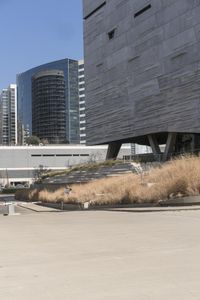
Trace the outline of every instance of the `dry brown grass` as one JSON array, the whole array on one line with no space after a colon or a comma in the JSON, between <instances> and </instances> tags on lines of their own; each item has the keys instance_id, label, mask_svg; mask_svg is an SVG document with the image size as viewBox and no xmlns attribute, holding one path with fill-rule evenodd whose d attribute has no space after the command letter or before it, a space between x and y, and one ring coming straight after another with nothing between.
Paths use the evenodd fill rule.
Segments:
<instances>
[{"instance_id":1,"label":"dry brown grass","mask_svg":"<svg viewBox=\"0 0 200 300\"><path fill-rule=\"evenodd\" d=\"M141 176L134 174L125 175L120 177L109 178L97 180L84 185L73 185L72 192L68 195L64 195L64 189L60 188L54 192L50 192L46 190L41 191L33 190L28 192L23 198L33 201L37 199L43 202L59 202L63 201L66 203L83 203L89 201L93 204L101 205L106 204L121 204L144 203L156 203L160 200L164 200L191 195L200 195L200 158L188 156L188 157L181 158L165 163L159 168L153 169L141 179ZM146 183L154 183L149 188Z\"/></svg>"}]
</instances>

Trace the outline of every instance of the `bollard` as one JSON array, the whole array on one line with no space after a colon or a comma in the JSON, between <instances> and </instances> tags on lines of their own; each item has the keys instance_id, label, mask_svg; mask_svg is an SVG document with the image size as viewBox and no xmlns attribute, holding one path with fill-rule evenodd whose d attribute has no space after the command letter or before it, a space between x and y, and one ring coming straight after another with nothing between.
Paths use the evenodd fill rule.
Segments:
<instances>
[{"instance_id":1,"label":"bollard","mask_svg":"<svg viewBox=\"0 0 200 300\"><path fill-rule=\"evenodd\" d=\"M89 209L89 202L85 202L84 204L83 202L83 208L85 209Z\"/></svg>"},{"instance_id":2,"label":"bollard","mask_svg":"<svg viewBox=\"0 0 200 300\"><path fill-rule=\"evenodd\" d=\"M64 210L64 201L61 201L61 210Z\"/></svg>"},{"instance_id":3,"label":"bollard","mask_svg":"<svg viewBox=\"0 0 200 300\"><path fill-rule=\"evenodd\" d=\"M15 209L14 204L10 203L6 203L4 207L4 214L2 215L6 216L11 215L15 215Z\"/></svg>"}]
</instances>

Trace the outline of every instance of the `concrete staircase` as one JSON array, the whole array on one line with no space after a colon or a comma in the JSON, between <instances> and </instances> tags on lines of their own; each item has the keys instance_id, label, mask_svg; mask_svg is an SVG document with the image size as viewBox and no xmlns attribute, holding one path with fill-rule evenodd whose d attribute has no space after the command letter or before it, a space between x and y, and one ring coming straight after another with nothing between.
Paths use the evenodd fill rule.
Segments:
<instances>
[{"instance_id":1,"label":"concrete staircase","mask_svg":"<svg viewBox=\"0 0 200 300\"><path fill-rule=\"evenodd\" d=\"M89 170L85 170L73 171L68 174L60 175L56 175L58 176L48 178L43 181L44 184L65 184L84 183L89 182L89 181L108 177L112 177L121 176L125 174L131 174L134 170L134 168L131 163L120 163L113 166L103 166L98 169Z\"/></svg>"}]
</instances>

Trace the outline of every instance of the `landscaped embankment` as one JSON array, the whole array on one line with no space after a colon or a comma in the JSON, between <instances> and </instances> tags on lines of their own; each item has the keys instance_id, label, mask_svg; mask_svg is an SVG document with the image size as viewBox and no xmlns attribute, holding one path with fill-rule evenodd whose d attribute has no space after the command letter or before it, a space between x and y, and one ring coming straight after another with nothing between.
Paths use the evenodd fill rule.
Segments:
<instances>
[{"instance_id":1,"label":"landscaped embankment","mask_svg":"<svg viewBox=\"0 0 200 300\"><path fill-rule=\"evenodd\" d=\"M130 174L117 177L107 178L93 181L83 185L78 184L73 185L72 192L68 195L64 193L64 187L61 187L53 191L47 190L49 188L24 190L16 192L16 199L28 201L40 201L46 203L58 203L62 202L67 203L80 203L89 202L94 205L123 204L157 203L161 200L167 200L179 197L200 195L200 157L187 156L170 161L157 168L155 168L143 176L135 174Z\"/></svg>"}]
</instances>

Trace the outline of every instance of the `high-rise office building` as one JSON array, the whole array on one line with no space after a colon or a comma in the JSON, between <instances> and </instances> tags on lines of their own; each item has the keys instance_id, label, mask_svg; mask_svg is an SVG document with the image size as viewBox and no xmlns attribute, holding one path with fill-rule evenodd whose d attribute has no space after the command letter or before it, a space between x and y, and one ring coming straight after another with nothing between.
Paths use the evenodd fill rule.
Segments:
<instances>
[{"instance_id":1,"label":"high-rise office building","mask_svg":"<svg viewBox=\"0 0 200 300\"><path fill-rule=\"evenodd\" d=\"M16 84L10 84L8 88L2 90L1 94L0 95L0 144L3 145L16 145L17 143L17 89Z\"/></svg>"},{"instance_id":2,"label":"high-rise office building","mask_svg":"<svg viewBox=\"0 0 200 300\"><path fill-rule=\"evenodd\" d=\"M36 67L25 72L17 75L18 97L18 129L19 135L18 139L19 143L23 145L26 133L29 132L29 135L33 135L33 128L32 111L34 111L32 95L32 78L40 72L45 71L58 71L63 72L64 80L64 93L65 97L64 102L65 128L65 142L67 143L76 144L80 143L79 118L79 97L78 74L78 60L65 59L61 60L52 62ZM48 90L43 84L44 90L43 92L40 89L40 97L42 97L42 93L47 93L46 94L46 98L47 100ZM63 141L63 136L60 141L56 136L54 141L51 138L51 142L57 142ZM52 104L51 94L53 90L51 90L48 97L50 97L47 101ZM54 101L59 101L56 97L56 93L53 92L54 96ZM43 79L40 78L39 80L42 85ZM60 100L60 96L59 92L57 95ZM48 140L48 137L43 136ZM58 124L60 121L58 117Z\"/></svg>"},{"instance_id":3,"label":"high-rise office building","mask_svg":"<svg viewBox=\"0 0 200 300\"><path fill-rule=\"evenodd\" d=\"M150 145L155 156L159 157L161 153L160 145L166 144L165 152L163 157L164 161L173 153L178 152L182 149L193 150L200 147L200 121L199 117L200 71L200 36L199 32L200 18L200 1L176 0L164 1L146 0L83 0L84 16L85 75L86 87L87 145L109 144L108 158L115 158L120 148L122 143L136 143L144 145Z\"/></svg>"},{"instance_id":4,"label":"high-rise office building","mask_svg":"<svg viewBox=\"0 0 200 300\"><path fill-rule=\"evenodd\" d=\"M42 71L36 74L32 78L32 131L33 135L38 137L42 140L46 140L49 144L58 144L69 143L66 139L66 128L65 105L65 82L64 75L63 71L55 70L49 70L47 71Z\"/></svg>"},{"instance_id":5,"label":"high-rise office building","mask_svg":"<svg viewBox=\"0 0 200 300\"><path fill-rule=\"evenodd\" d=\"M86 144L86 123L85 104L85 84L84 65L84 60L80 60L79 62L78 71L79 90L79 110L80 114L79 118L80 122L80 143L82 144Z\"/></svg>"}]
</instances>

